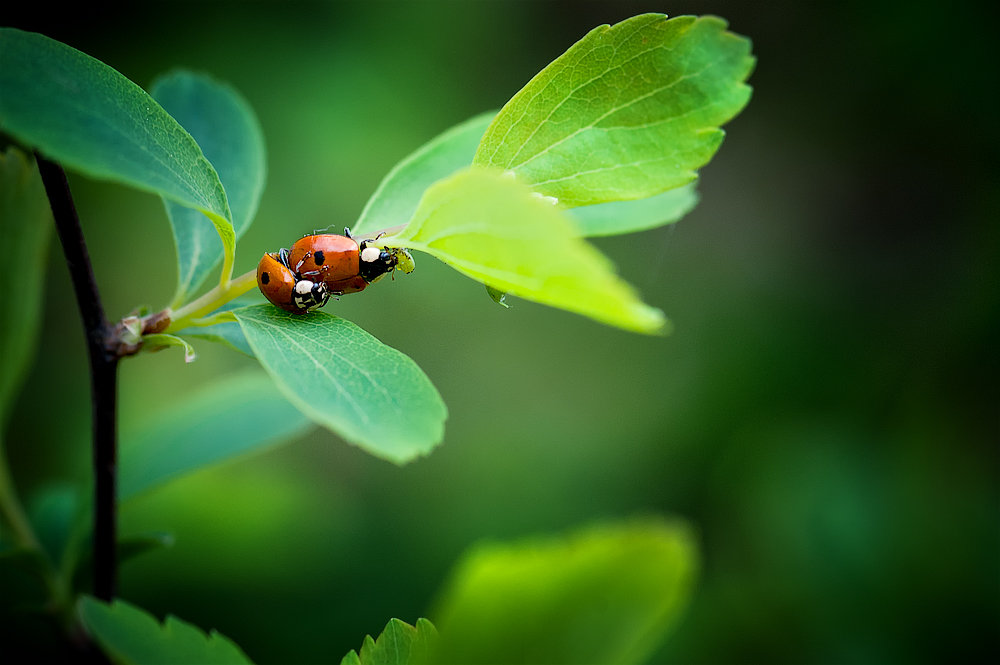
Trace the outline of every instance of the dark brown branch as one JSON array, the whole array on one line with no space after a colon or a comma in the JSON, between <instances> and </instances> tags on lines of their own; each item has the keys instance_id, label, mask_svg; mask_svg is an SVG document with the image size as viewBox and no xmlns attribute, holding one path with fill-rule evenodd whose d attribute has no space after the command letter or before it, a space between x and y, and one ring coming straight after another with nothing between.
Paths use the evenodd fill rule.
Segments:
<instances>
[{"instance_id":1,"label":"dark brown branch","mask_svg":"<svg viewBox=\"0 0 1000 665\"><path fill-rule=\"evenodd\" d=\"M57 163L47 160L36 153L38 167L52 210L58 234L69 270L85 331L91 370L93 457L95 490L94 501L93 558L94 596L109 602L116 593L117 562L116 557L116 470L117 448L116 415L117 396L118 336L106 318L79 220L64 171Z\"/></svg>"}]
</instances>

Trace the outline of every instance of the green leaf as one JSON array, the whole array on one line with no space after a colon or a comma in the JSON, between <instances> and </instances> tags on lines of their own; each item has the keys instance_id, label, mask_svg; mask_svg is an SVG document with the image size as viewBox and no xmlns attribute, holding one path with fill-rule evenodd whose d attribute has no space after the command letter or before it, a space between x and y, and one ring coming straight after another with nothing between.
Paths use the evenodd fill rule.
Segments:
<instances>
[{"instance_id":1,"label":"green leaf","mask_svg":"<svg viewBox=\"0 0 1000 665\"><path fill-rule=\"evenodd\" d=\"M573 208L568 211L575 221L582 234L586 236L605 236L643 231L678 221L698 204L698 196L694 184L689 184L651 197L627 201L614 201L596 205Z\"/></svg>"},{"instance_id":2,"label":"green leaf","mask_svg":"<svg viewBox=\"0 0 1000 665\"><path fill-rule=\"evenodd\" d=\"M470 165L485 130L497 112L491 111L474 117L445 131L399 162L385 177L367 203L359 219L351 229L355 235L373 234L408 222L412 217L425 190L434 183Z\"/></svg>"},{"instance_id":3,"label":"green leaf","mask_svg":"<svg viewBox=\"0 0 1000 665\"><path fill-rule=\"evenodd\" d=\"M236 243L225 191L217 174L193 138L143 90L109 66L66 45L39 34L0 27L0 129L68 168L98 178L125 184L200 210L213 221L227 248Z\"/></svg>"},{"instance_id":4,"label":"green leaf","mask_svg":"<svg viewBox=\"0 0 1000 665\"><path fill-rule=\"evenodd\" d=\"M171 346L177 346L183 348L184 352L184 359L186 363L190 363L194 361L197 356L191 344L182 338L171 334L156 333L154 334L149 334L143 337L144 349L150 351L158 351Z\"/></svg>"},{"instance_id":5,"label":"green leaf","mask_svg":"<svg viewBox=\"0 0 1000 665\"><path fill-rule=\"evenodd\" d=\"M223 322L211 326L187 328L178 331L178 335L189 338L201 339L225 345L232 349L251 357L254 357L253 351L249 346L238 323L234 322Z\"/></svg>"},{"instance_id":6,"label":"green leaf","mask_svg":"<svg viewBox=\"0 0 1000 665\"><path fill-rule=\"evenodd\" d=\"M310 427L310 422L284 399L267 376L257 370L225 377L186 395L179 401L147 416L145 420L129 428L123 428L120 453L119 500L126 500L169 480L219 462L289 440L305 432Z\"/></svg>"},{"instance_id":7,"label":"green leaf","mask_svg":"<svg viewBox=\"0 0 1000 665\"><path fill-rule=\"evenodd\" d=\"M489 663L642 663L661 642L687 602L696 572L698 554L690 532L685 526L657 519L643 519L625 523L593 526L564 537L531 539L515 544L484 544L472 549L455 568L433 615L440 634L434 662Z\"/></svg>"},{"instance_id":8,"label":"green leaf","mask_svg":"<svg viewBox=\"0 0 1000 665\"><path fill-rule=\"evenodd\" d=\"M383 240L387 245L407 247L431 254L463 273L499 291L582 314L603 322L638 332L653 333L662 331L666 323L662 312L643 303L628 284L618 277L607 258L581 238L573 222L564 211L535 195L525 186L494 171L472 167L437 183L427 191L412 221L400 234Z\"/></svg>"},{"instance_id":9,"label":"green leaf","mask_svg":"<svg viewBox=\"0 0 1000 665\"><path fill-rule=\"evenodd\" d=\"M643 14L617 24L595 28L531 80L502 109L484 135L473 163L517 172L517 176L538 192L555 197L567 207L648 197L695 180L697 169L707 163L720 145L724 134L719 127L737 114L748 102L751 90L744 82L754 66L749 40L725 31L726 23L721 18L682 16L667 20L663 14Z\"/></svg>"},{"instance_id":10,"label":"green leaf","mask_svg":"<svg viewBox=\"0 0 1000 665\"><path fill-rule=\"evenodd\" d=\"M225 189L232 215L235 238L240 238L254 219L265 182L266 160L263 134L252 108L236 90L205 75L179 70L157 78L149 89L152 97L192 135L216 170ZM224 248L215 230L198 211L165 199L166 208L172 224L178 259L178 285L172 306L177 306L200 285L224 255Z\"/></svg>"},{"instance_id":11,"label":"green leaf","mask_svg":"<svg viewBox=\"0 0 1000 665\"><path fill-rule=\"evenodd\" d=\"M0 153L0 244L6 256L16 260L16 291L9 293L0 312L0 392L0 432L2 432L9 406L16 395L35 354L42 315L42 300L48 264L46 257L48 241L53 225L49 203L33 160L14 147Z\"/></svg>"},{"instance_id":12,"label":"green leaf","mask_svg":"<svg viewBox=\"0 0 1000 665\"><path fill-rule=\"evenodd\" d=\"M376 641L366 635L359 654L352 649L342 660L340 665L411 665L428 662L428 655L437 637L437 631L428 619L419 618L415 627L395 618L390 620Z\"/></svg>"},{"instance_id":13,"label":"green leaf","mask_svg":"<svg viewBox=\"0 0 1000 665\"><path fill-rule=\"evenodd\" d=\"M121 600L108 604L84 595L77 604L77 610L84 626L107 656L117 665L175 665L181 663L202 663L216 665L235 665L252 663L239 647L226 637L213 630L207 636L202 630L173 616L168 616L163 624L150 614Z\"/></svg>"},{"instance_id":14,"label":"green leaf","mask_svg":"<svg viewBox=\"0 0 1000 665\"><path fill-rule=\"evenodd\" d=\"M310 418L373 455L401 464L429 451L442 441L447 408L428 378L410 358L387 346L349 321L321 312L300 315L290 314L267 304L233 310L255 355L270 374L285 397Z\"/></svg>"}]
</instances>

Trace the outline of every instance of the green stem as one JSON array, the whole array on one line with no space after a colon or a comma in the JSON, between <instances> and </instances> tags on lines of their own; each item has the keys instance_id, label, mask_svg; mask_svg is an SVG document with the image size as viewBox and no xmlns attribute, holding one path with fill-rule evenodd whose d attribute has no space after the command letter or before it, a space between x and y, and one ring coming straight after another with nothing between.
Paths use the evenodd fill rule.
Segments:
<instances>
[{"instance_id":1,"label":"green stem","mask_svg":"<svg viewBox=\"0 0 1000 665\"><path fill-rule=\"evenodd\" d=\"M170 333L195 324L196 320L200 319L230 301L251 290L256 284L256 268L224 284L220 284L197 299L173 312L171 316L171 323L163 332Z\"/></svg>"}]
</instances>

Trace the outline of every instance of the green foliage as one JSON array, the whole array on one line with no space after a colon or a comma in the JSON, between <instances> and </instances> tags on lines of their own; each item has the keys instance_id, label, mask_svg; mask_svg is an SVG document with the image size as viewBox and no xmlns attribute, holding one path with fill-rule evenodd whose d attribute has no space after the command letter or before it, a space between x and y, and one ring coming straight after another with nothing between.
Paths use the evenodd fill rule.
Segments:
<instances>
[{"instance_id":1,"label":"green foliage","mask_svg":"<svg viewBox=\"0 0 1000 665\"><path fill-rule=\"evenodd\" d=\"M224 242L227 256L231 256L236 242L225 192L217 174L194 139L143 90L109 66L62 43L35 33L0 27L0 129L67 167L95 177L130 185L202 211L211 219Z\"/></svg>"},{"instance_id":2,"label":"green foliage","mask_svg":"<svg viewBox=\"0 0 1000 665\"><path fill-rule=\"evenodd\" d=\"M476 116L443 132L400 161L383 180L367 204L360 218L351 231L358 234L370 234L395 227L412 219L423 194L432 184L471 165L483 133L496 114L491 112ZM693 184L655 196L631 201L617 201L574 208L568 210L583 236L600 236L630 233L677 221L691 210L697 202L697 195Z\"/></svg>"},{"instance_id":3,"label":"green foliage","mask_svg":"<svg viewBox=\"0 0 1000 665\"><path fill-rule=\"evenodd\" d=\"M457 565L432 616L441 636L433 661L471 663L639 663L646 659L675 623L690 594L697 567L697 551L690 532L684 525L655 519L644 519L622 524L592 526L562 538L539 538L513 544L483 544L473 550Z\"/></svg>"},{"instance_id":4,"label":"green foliage","mask_svg":"<svg viewBox=\"0 0 1000 665\"><path fill-rule=\"evenodd\" d=\"M638 232L678 221L698 204L698 196L694 184L689 184L651 197L627 201L614 201L596 205L573 208L569 211L582 234L586 236L606 236Z\"/></svg>"},{"instance_id":5,"label":"green foliage","mask_svg":"<svg viewBox=\"0 0 1000 665\"><path fill-rule=\"evenodd\" d=\"M365 638L359 653L352 649L341 661L341 665L414 665L428 662L428 656L437 638L437 632L432 623L421 617L414 627L396 618L390 620L380 635L374 641L369 634Z\"/></svg>"},{"instance_id":6,"label":"green foliage","mask_svg":"<svg viewBox=\"0 0 1000 665\"><path fill-rule=\"evenodd\" d=\"M506 104L486 131L473 163L512 171L537 191L556 198L567 207L648 197L695 180L696 169L706 164L721 144L724 133L718 128L737 114L749 100L750 88L743 83L753 68L749 41L725 31L726 23L717 17L682 16L667 20L663 14L643 14L617 24L597 27L543 70Z\"/></svg>"},{"instance_id":7,"label":"green foliage","mask_svg":"<svg viewBox=\"0 0 1000 665\"><path fill-rule=\"evenodd\" d=\"M230 639L213 630L207 635L197 627L169 615L162 624L148 613L121 600L108 604L84 595L77 604L78 614L84 626L111 661L118 665L175 665L179 663L210 663L214 665L244 665L252 662Z\"/></svg>"},{"instance_id":8,"label":"green foliage","mask_svg":"<svg viewBox=\"0 0 1000 665\"><path fill-rule=\"evenodd\" d=\"M255 114L243 97L230 86L203 75L179 70L157 78L150 87L150 95L191 134L216 170L225 190L232 215L235 238L241 237L254 218L264 186L266 171L264 138ZM178 286L173 302L174 306L180 303L198 287L223 257L223 247L216 232L198 211L164 198L164 202L173 229L178 261Z\"/></svg>"},{"instance_id":9,"label":"green foliage","mask_svg":"<svg viewBox=\"0 0 1000 665\"><path fill-rule=\"evenodd\" d=\"M537 196L525 186L497 172L480 168L470 168L437 183L427 191L412 221L400 234L383 240L391 246L403 246L431 254L465 274L503 292L586 315L609 324L644 333L661 332L666 322L662 312L641 302L629 285L615 275L610 262L598 251L581 239L573 223L560 209Z\"/></svg>"},{"instance_id":10,"label":"green foliage","mask_svg":"<svg viewBox=\"0 0 1000 665\"><path fill-rule=\"evenodd\" d=\"M8 406L18 390L33 357L41 321L41 309L46 270L45 256L52 227L51 212L34 161L14 147L0 153L0 246L8 257L16 257L18 267L16 297L7 297L0 311L0 387L0 436L6 419Z\"/></svg>"},{"instance_id":11,"label":"green foliage","mask_svg":"<svg viewBox=\"0 0 1000 665\"><path fill-rule=\"evenodd\" d=\"M269 377L258 370L226 376L184 396L179 401L159 410L151 410L142 422L122 432L120 459L119 499L126 500L179 476L216 463L294 438L310 428L309 420L285 400Z\"/></svg>"},{"instance_id":12,"label":"green foliage","mask_svg":"<svg viewBox=\"0 0 1000 665\"><path fill-rule=\"evenodd\" d=\"M290 314L267 304L233 310L255 355L277 384L284 397L313 420L374 455L400 464L428 452L442 441L446 408L437 391L426 376L410 358L382 343L349 321L325 313L315 312L304 315Z\"/></svg>"},{"instance_id":13,"label":"green foliage","mask_svg":"<svg viewBox=\"0 0 1000 665\"><path fill-rule=\"evenodd\" d=\"M360 217L351 229L355 235L371 234L407 223L413 216L424 193L432 184L470 165L483 133L495 115L494 111L473 117L449 129L426 143L394 166L382 181L367 203Z\"/></svg>"}]
</instances>

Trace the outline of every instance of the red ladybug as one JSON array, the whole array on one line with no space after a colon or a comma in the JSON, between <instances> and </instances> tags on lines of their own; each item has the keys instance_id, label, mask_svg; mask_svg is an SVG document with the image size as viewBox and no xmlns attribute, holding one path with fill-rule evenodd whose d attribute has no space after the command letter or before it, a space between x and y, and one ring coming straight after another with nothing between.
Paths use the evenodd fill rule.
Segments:
<instances>
[{"instance_id":1,"label":"red ladybug","mask_svg":"<svg viewBox=\"0 0 1000 665\"><path fill-rule=\"evenodd\" d=\"M266 253L258 264L257 280L260 290L271 303L280 308L293 313L299 314L307 312L325 305L330 296L322 282L298 279L287 266L287 249L279 252Z\"/></svg>"},{"instance_id":2,"label":"red ladybug","mask_svg":"<svg viewBox=\"0 0 1000 665\"><path fill-rule=\"evenodd\" d=\"M258 284L263 294L276 306L294 313L304 313L323 306L331 296L359 292L398 267L408 274L414 267L412 257L407 250L399 248L382 248L370 244L372 240L363 239L359 241L351 237L349 229L345 229L345 235L323 234L308 235L295 242L291 249L265 254L258 267Z\"/></svg>"},{"instance_id":3,"label":"red ladybug","mask_svg":"<svg viewBox=\"0 0 1000 665\"><path fill-rule=\"evenodd\" d=\"M299 278L324 283L329 293L337 295L359 292L385 275L392 272L398 265L408 272L412 271L412 259L407 251L402 249L381 248L370 244L371 240L363 239L359 241L351 237L349 229L345 229L345 235L323 234L305 236L292 245L288 255L288 265Z\"/></svg>"}]
</instances>

